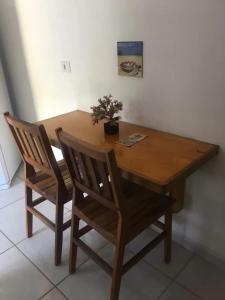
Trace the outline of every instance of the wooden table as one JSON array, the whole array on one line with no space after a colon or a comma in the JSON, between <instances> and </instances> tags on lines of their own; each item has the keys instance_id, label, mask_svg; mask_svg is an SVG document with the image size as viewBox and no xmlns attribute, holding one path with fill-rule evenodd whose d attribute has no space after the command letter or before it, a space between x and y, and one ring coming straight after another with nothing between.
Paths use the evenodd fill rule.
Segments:
<instances>
[{"instance_id":1,"label":"wooden table","mask_svg":"<svg viewBox=\"0 0 225 300\"><path fill-rule=\"evenodd\" d=\"M159 193L169 193L177 199L176 203L174 207L174 212L180 211L183 207L185 187L185 179L211 158L217 154L219 146L175 135L144 127L124 122L120 122L120 131L119 135L111 136L104 135L103 123L96 125L92 125L92 121L89 113L77 110L72 112L61 115L38 122L44 125L52 145L59 147L55 132L56 127L62 127L64 131L82 140L101 147L110 147L115 150L118 166L121 168L123 176L135 182L143 185ZM118 143L118 139L128 136L133 133L143 133L149 137L129 148Z\"/></svg>"}]
</instances>

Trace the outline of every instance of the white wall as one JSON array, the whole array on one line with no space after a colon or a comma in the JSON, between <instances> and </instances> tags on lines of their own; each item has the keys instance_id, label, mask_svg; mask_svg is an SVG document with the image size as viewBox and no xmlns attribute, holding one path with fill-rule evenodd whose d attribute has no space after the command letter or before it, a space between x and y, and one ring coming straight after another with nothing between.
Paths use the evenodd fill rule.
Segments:
<instances>
[{"instance_id":1,"label":"white wall","mask_svg":"<svg viewBox=\"0 0 225 300\"><path fill-rule=\"evenodd\" d=\"M225 236L223 230L225 223L225 156L224 152L225 140L225 0L94 0L16 0L14 5L13 0L0 0L1 5L0 20L3 48L20 115L27 119L39 119L75 109L77 107L86 110L102 95L111 93L124 102L123 118L130 121L221 145L221 154L211 161L189 179L185 209L175 218L174 233L181 243L195 247L200 252L210 253L225 262ZM117 76L116 41L144 40L144 78L140 79ZM60 60L71 60L72 74L61 73Z\"/></svg>"},{"instance_id":2,"label":"white wall","mask_svg":"<svg viewBox=\"0 0 225 300\"><path fill-rule=\"evenodd\" d=\"M1 60L1 55L0 57L0 190L9 186L12 179L21 161L16 145L14 143L13 138L10 131L8 126L5 121L3 113L7 111L12 113L12 109L8 94L8 91L6 86L5 77L3 72Z\"/></svg>"}]
</instances>

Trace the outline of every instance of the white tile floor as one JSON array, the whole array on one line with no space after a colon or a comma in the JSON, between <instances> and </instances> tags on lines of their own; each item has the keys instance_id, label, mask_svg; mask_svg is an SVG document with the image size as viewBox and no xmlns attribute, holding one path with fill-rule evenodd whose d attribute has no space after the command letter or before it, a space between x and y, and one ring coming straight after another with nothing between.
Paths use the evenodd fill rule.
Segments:
<instances>
[{"instance_id":1,"label":"white tile floor","mask_svg":"<svg viewBox=\"0 0 225 300\"><path fill-rule=\"evenodd\" d=\"M36 219L34 223L34 236L28 240L25 235L24 190L21 172L18 172L10 191L0 191L0 300L7 300L76 300L109 300L110 284L110 278L93 262L83 253L79 250L78 259L78 268L76 274L68 275L68 262L70 230L66 231L64 235L62 266L55 267L53 263L54 243L54 235L46 226ZM120 296L120 300L195 300L199 299L206 300L225 300L225 273L213 265L205 261L177 244L173 242L173 259L170 265L164 265L162 257L162 246L160 245L135 266L123 277ZM90 232L85 238L86 242L102 254L106 260L111 261L114 248L95 232ZM126 255L127 259L155 235L154 231L148 229L128 245ZM54 208L51 203L39 205L40 210L51 218L54 218ZM71 206L67 205L65 212L65 219L70 216L69 210Z\"/></svg>"}]
</instances>

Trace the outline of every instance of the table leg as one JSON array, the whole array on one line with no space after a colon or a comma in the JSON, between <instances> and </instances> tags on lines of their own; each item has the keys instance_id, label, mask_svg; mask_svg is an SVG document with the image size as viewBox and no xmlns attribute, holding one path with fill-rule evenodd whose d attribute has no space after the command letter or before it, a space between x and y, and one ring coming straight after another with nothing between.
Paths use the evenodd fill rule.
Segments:
<instances>
[{"instance_id":1,"label":"table leg","mask_svg":"<svg viewBox=\"0 0 225 300\"><path fill-rule=\"evenodd\" d=\"M173 208L173 213L177 213L182 210L184 205L185 187L185 180L183 180L178 182L173 186L169 192L169 195L176 199L176 203L175 201Z\"/></svg>"}]
</instances>

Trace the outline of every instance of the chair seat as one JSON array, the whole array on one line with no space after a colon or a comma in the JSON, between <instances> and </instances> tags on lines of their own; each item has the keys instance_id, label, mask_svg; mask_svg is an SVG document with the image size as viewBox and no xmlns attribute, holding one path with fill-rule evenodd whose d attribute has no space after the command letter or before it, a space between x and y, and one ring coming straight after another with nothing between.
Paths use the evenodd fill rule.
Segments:
<instances>
[{"instance_id":1,"label":"chair seat","mask_svg":"<svg viewBox=\"0 0 225 300\"><path fill-rule=\"evenodd\" d=\"M127 243L139 234L151 224L155 222L172 204L174 200L164 195L161 195L144 188L123 179L123 188L125 196L123 201L124 201L126 224L126 243ZM74 207L74 213L92 227L105 236L105 238L114 243L116 243L117 228L118 222L118 213L106 208L88 195L87 197Z\"/></svg>"},{"instance_id":2,"label":"chair seat","mask_svg":"<svg viewBox=\"0 0 225 300\"><path fill-rule=\"evenodd\" d=\"M57 182L55 178L41 171L37 171L35 175L30 177L26 179L26 184L44 197L51 201L55 203L57 196ZM67 189L68 193L67 201L66 202L72 199L72 191L73 187L72 184L67 167L64 160L60 160L58 163L65 185Z\"/></svg>"}]
</instances>

